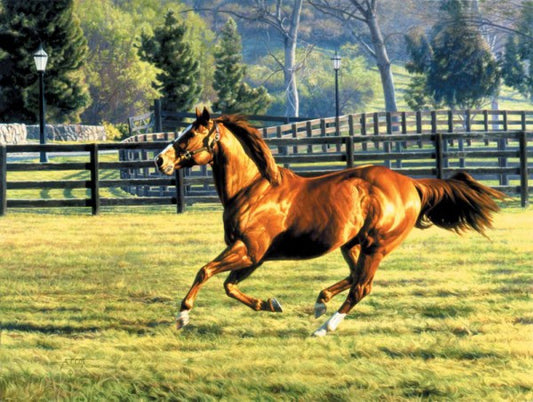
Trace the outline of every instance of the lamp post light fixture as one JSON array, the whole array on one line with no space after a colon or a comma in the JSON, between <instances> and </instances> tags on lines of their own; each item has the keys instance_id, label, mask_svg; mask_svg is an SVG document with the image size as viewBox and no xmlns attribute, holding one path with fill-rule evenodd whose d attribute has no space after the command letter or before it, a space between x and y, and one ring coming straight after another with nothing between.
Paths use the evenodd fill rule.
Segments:
<instances>
[{"instance_id":1,"label":"lamp post light fixture","mask_svg":"<svg viewBox=\"0 0 533 402\"><path fill-rule=\"evenodd\" d=\"M34 55L34 59L35 65L39 75L39 90L40 94L39 105L39 116L40 138L40 144L46 144L45 127L45 120L44 113L45 115L44 86L44 73L46 69L46 65L48 60L48 55L44 50L41 44L38 50ZM40 162L48 162L47 156L45 151L41 151L40 156Z\"/></svg>"},{"instance_id":2,"label":"lamp post light fixture","mask_svg":"<svg viewBox=\"0 0 533 402\"><path fill-rule=\"evenodd\" d=\"M335 51L335 55L331 59L333 63L333 67L335 72L335 95L336 115L337 120L339 117L339 91L338 78L338 74L341 64L341 57L339 56L337 51Z\"/></svg>"}]
</instances>

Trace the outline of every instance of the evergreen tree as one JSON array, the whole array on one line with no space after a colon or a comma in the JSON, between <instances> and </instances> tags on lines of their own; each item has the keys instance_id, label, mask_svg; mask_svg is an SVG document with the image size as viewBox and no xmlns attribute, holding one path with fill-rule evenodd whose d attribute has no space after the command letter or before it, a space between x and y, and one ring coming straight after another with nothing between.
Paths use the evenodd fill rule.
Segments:
<instances>
[{"instance_id":1,"label":"evergreen tree","mask_svg":"<svg viewBox=\"0 0 533 402\"><path fill-rule=\"evenodd\" d=\"M424 74L426 78L426 83L423 94L419 94L418 99L425 99L426 94L430 96L436 104L442 103L451 108L471 108L478 107L487 98L492 96L498 91L500 82L500 70L488 46L477 29L467 24L468 8L468 2L463 0L445 0L442 5L442 9L447 17L442 22L434 27L431 40L411 39L408 43L412 56L408 68L411 72ZM411 90L415 90L420 84L420 78L412 81ZM417 43L426 48L421 48Z\"/></svg>"},{"instance_id":2,"label":"evergreen tree","mask_svg":"<svg viewBox=\"0 0 533 402\"><path fill-rule=\"evenodd\" d=\"M521 59L516 38L513 36L509 36L508 40L505 45L505 50L502 62L502 71L505 84L516 89L522 93L527 93L526 77L526 69Z\"/></svg>"},{"instance_id":3,"label":"evergreen tree","mask_svg":"<svg viewBox=\"0 0 533 402\"><path fill-rule=\"evenodd\" d=\"M502 72L506 85L514 88L526 97L529 97L533 102L533 40L530 39L533 37L533 1L528 1L524 3L523 11L517 25L517 30L522 35L510 35L506 44L502 64Z\"/></svg>"},{"instance_id":4,"label":"evergreen tree","mask_svg":"<svg viewBox=\"0 0 533 402\"><path fill-rule=\"evenodd\" d=\"M150 62L162 71L156 75L158 82L154 82L153 86L163 94L162 109L172 111L189 111L198 100L202 88L199 86L200 74L199 63L195 58L189 44L185 40L186 28L185 24L179 22L172 11L168 11L163 25L155 29L153 37L143 33L141 37L141 44L139 51L142 60Z\"/></svg>"},{"instance_id":5,"label":"evergreen tree","mask_svg":"<svg viewBox=\"0 0 533 402\"><path fill-rule=\"evenodd\" d=\"M91 97L94 102L82 113L82 120L88 124L99 124L103 121L118 123L127 121L128 117L145 113L153 103L153 100L162 96L152 87L152 83L156 78L157 68L151 64L140 59L136 45L135 36L140 35L141 31L138 24L129 13L115 6L112 0L95 0L88 2L82 2L77 5L77 12L84 17L82 21L82 28L88 41L89 53L85 67Z\"/></svg>"},{"instance_id":6,"label":"evergreen tree","mask_svg":"<svg viewBox=\"0 0 533 402\"><path fill-rule=\"evenodd\" d=\"M251 88L244 80L246 73L246 67L242 61L242 42L235 21L230 17L222 29L220 39L215 51L215 69L213 86L218 96L218 100L213 105L214 110L226 113L259 114L265 113L269 106L271 101L266 89L262 86L257 88Z\"/></svg>"},{"instance_id":7,"label":"evergreen tree","mask_svg":"<svg viewBox=\"0 0 533 402\"><path fill-rule=\"evenodd\" d=\"M38 78L33 59L33 55L41 42L49 57L45 75L45 94L47 119L56 122L79 121L79 114L91 103L84 80L84 74L80 69L86 57L88 48L78 19L73 12L73 0L56 0L52 1L36 0L2 0L3 8L0 15L0 120L33 123L37 120L39 95Z\"/></svg>"}]
</instances>

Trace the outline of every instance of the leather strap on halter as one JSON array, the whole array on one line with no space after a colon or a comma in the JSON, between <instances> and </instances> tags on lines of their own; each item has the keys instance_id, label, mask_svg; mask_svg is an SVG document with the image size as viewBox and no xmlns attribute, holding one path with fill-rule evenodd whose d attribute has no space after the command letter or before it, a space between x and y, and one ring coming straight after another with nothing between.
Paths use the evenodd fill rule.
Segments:
<instances>
[{"instance_id":1,"label":"leather strap on halter","mask_svg":"<svg viewBox=\"0 0 533 402\"><path fill-rule=\"evenodd\" d=\"M206 137L209 138L214 132L215 134L212 142L206 146L190 151L187 150L179 155L182 158L187 160L193 158L193 156L201 152L206 151L212 152L216 143L220 140L220 132L217 123L213 119L213 126Z\"/></svg>"}]
</instances>

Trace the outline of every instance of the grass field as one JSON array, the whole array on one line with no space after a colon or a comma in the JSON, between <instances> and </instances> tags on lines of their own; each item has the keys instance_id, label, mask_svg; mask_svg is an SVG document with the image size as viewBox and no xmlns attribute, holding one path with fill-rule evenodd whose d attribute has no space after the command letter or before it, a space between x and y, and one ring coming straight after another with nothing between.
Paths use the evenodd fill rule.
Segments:
<instances>
[{"instance_id":1,"label":"grass field","mask_svg":"<svg viewBox=\"0 0 533 402\"><path fill-rule=\"evenodd\" d=\"M507 208L497 217L490 241L474 233L460 237L440 229L416 230L401 247L386 258L377 274L373 293L358 305L337 332L320 339L309 336L324 321L313 319L313 307L318 291L346 275L347 269L339 252L312 261L267 263L242 285L242 290L259 297L277 297L286 309L283 314L257 313L226 297L222 285L224 276L212 278L201 291L188 328L176 333L172 319L198 268L223 250L221 209L203 207L178 216L170 211L104 214L99 216L46 214L11 212L0 220L0 401L55 400L203 400L401 401L406 400L533 401L533 315L531 299L533 256L533 209ZM343 302L342 294L330 303L330 313Z\"/></svg>"}]
</instances>

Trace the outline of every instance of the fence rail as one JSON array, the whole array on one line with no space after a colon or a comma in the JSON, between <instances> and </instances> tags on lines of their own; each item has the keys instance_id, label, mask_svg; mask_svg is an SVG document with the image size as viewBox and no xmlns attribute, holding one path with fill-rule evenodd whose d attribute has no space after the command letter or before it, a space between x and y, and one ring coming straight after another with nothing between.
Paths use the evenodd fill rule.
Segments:
<instances>
[{"instance_id":1,"label":"fence rail","mask_svg":"<svg viewBox=\"0 0 533 402\"><path fill-rule=\"evenodd\" d=\"M317 119L271 127L261 128L264 138L276 137L280 138L289 137L307 137L335 135L360 136L399 133L403 134L468 132L510 131L515 130L527 131L533 129L533 111L477 110L442 110L438 111L398 112L381 112L354 114L337 117Z\"/></svg>"},{"instance_id":2,"label":"fence rail","mask_svg":"<svg viewBox=\"0 0 533 402\"><path fill-rule=\"evenodd\" d=\"M138 142L73 145L0 145L0 215L13 208L84 207L90 208L93 214L98 214L102 207L124 205L177 205L177 212L182 212L187 205L200 202L218 202L209 173L199 168L193 169L187 177L181 169L173 178L157 174L152 161L153 155L162 149L173 134L153 134L157 142ZM485 180L492 186L513 195L519 195L522 206L527 206L529 198L533 150L527 146L533 138L533 132L519 131L498 132L492 132L405 134L387 134L367 136L339 136L288 138L278 137L266 139L278 163L290 167L302 175L309 176L366 163L385 164L402 173L416 177L444 177L458 170L466 170L479 180ZM16 192L27 192L33 189L41 192L60 191L64 197L47 199L21 196ZM74 171L73 180L42 180L41 175L58 171ZM41 152L56 153L49 163L37 163L19 155L37 154ZM82 191L82 195L70 196L74 190ZM38 179L28 180L30 174L39 175ZM130 172L142 172L137 178ZM461 144L470 141L470 145Z\"/></svg>"},{"instance_id":3,"label":"fence rail","mask_svg":"<svg viewBox=\"0 0 533 402\"><path fill-rule=\"evenodd\" d=\"M154 132L175 131L187 126L196 119L196 113L180 112L174 112L162 110L160 99L154 101L153 111L128 118L128 124L130 136ZM246 115L249 121L260 123L264 125L269 125L309 120L309 118L301 117L272 116L266 115ZM221 114L214 113L211 117L217 117Z\"/></svg>"}]
</instances>

